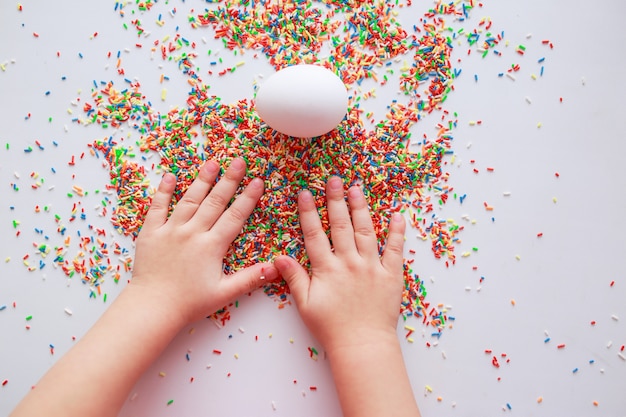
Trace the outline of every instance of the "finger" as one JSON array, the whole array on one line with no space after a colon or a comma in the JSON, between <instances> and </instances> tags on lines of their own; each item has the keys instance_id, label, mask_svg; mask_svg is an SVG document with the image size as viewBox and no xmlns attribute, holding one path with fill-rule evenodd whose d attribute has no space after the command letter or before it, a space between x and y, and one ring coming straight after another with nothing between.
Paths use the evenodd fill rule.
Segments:
<instances>
[{"instance_id":1,"label":"finger","mask_svg":"<svg viewBox=\"0 0 626 417\"><path fill-rule=\"evenodd\" d=\"M211 233L218 237L218 250L226 250L235 238L240 234L245 223L250 216L256 206L259 199L263 193L264 189L264 184L261 179L255 178L250 183L223 214L219 218L215 223L211 229ZM203 206L198 212L196 217L200 217L205 215ZM199 219L200 224L207 224L207 219Z\"/></svg>"},{"instance_id":2,"label":"finger","mask_svg":"<svg viewBox=\"0 0 626 417\"><path fill-rule=\"evenodd\" d=\"M389 230L387 238L387 242L383 253L381 261L385 269L395 274L401 274L403 266L403 258L404 236L406 226L404 217L399 213L393 213L389 225Z\"/></svg>"},{"instance_id":3,"label":"finger","mask_svg":"<svg viewBox=\"0 0 626 417\"><path fill-rule=\"evenodd\" d=\"M330 243L323 228L312 194L307 190L303 190L298 197L298 208L300 225L303 233L305 248L313 266L318 262L322 261L332 254Z\"/></svg>"},{"instance_id":4,"label":"finger","mask_svg":"<svg viewBox=\"0 0 626 417\"><path fill-rule=\"evenodd\" d=\"M152 202L143 224L142 228L148 230L157 228L166 223L168 214L169 207L176 185L176 177L170 173L166 173L163 177L152 199Z\"/></svg>"},{"instance_id":5,"label":"finger","mask_svg":"<svg viewBox=\"0 0 626 417\"><path fill-rule=\"evenodd\" d=\"M297 305L299 309L304 307L308 298L308 294L311 281L309 276L305 269L294 259L286 255L280 255L273 261L279 273L287 283Z\"/></svg>"},{"instance_id":6,"label":"finger","mask_svg":"<svg viewBox=\"0 0 626 417\"><path fill-rule=\"evenodd\" d=\"M266 284L278 278L279 274L277 268L270 263L260 263L240 270L233 274L227 276L222 280L223 286L222 292L225 302L230 301L241 295L249 293Z\"/></svg>"},{"instance_id":7,"label":"finger","mask_svg":"<svg viewBox=\"0 0 626 417\"><path fill-rule=\"evenodd\" d=\"M239 187L242 180L246 172L246 163L242 158L237 158L233 160L223 176L217 183L201 204L194 216L194 220L202 230L207 230L211 228L224 212Z\"/></svg>"},{"instance_id":8,"label":"finger","mask_svg":"<svg viewBox=\"0 0 626 417\"><path fill-rule=\"evenodd\" d=\"M376 233L372 221L367 202L361 188L357 186L352 186L348 191L348 200L354 233L354 238L357 249L362 256L367 258L372 257L378 257L378 245Z\"/></svg>"},{"instance_id":9,"label":"finger","mask_svg":"<svg viewBox=\"0 0 626 417\"><path fill-rule=\"evenodd\" d=\"M191 219L198 209L213 186L218 175L220 167L218 163L214 161L208 161L199 169L197 178L193 182L188 188L183 196L177 204L169 220L179 224L185 223Z\"/></svg>"},{"instance_id":10,"label":"finger","mask_svg":"<svg viewBox=\"0 0 626 417\"><path fill-rule=\"evenodd\" d=\"M326 197L332 244L336 253L345 253L356 249L353 226L349 211L345 200L342 180L338 177L333 176L328 180L326 188Z\"/></svg>"}]
</instances>

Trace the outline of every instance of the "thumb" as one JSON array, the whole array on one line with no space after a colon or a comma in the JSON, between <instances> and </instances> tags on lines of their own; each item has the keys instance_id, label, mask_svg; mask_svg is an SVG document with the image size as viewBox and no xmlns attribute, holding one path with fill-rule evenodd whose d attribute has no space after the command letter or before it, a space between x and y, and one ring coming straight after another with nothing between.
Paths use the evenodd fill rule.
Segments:
<instances>
[{"instance_id":1,"label":"thumb","mask_svg":"<svg viewBox=\"0 0 626 417\"><path fill-rule=\"evenodd\" d=\"M310 277L304 268L294 259L286 255L280 255L274 260L274 264L280 274L287 283L298 307L301 308L306 304L310 283Z\"/></svg>"},{"instance_id":2,"label":"thumb","mask_svg":"<svg viewBox=\"0 0 626 417\"><path fill-rule=\"evenodd\" d=\"M258 288L278 278L279 276L278 270L270 263L259 263L238 271L224 279L224 288L228 299L233 299L241 295L252 292Z\"/></svg>"}]
</instances>

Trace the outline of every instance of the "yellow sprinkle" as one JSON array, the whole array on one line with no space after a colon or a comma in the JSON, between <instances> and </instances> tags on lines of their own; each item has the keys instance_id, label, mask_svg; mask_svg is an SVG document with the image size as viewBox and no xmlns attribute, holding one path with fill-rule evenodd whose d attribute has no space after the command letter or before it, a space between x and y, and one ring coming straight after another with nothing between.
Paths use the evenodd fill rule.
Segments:
<instances>
[{"instance_id":1,"label":"yellow sprinkle","mask_svg":"<svg viewBox=\"0 0 626 417\"><path fill-rule=\"evenodd\" d=\"M552 201L553 199L553 203L557 203L557 198L555 197L553 197Z\"/></svg>"},{"instance_id":2,"label":"yellow sprinkle","mask_svg":"<svg viewBox=\"0 0 626 417\"><path fill-rule=\"evenodd\" d=\"M412 338L407 338L407 340L409 343L413 343L414 341L414 339Z\"/></svg>"},{"instance_id":3,"label":"yellow sprinkle","mask_svg":"<svg viewBox=\"0 0 626 417\"><path fill-rule=\"evenodd\" d=\"M542 123L540 121L537 125L537 128L541 128L542 127Z\"/></svg>"},{"instance_id":4,"label":"yellow sprinkle","mask_svg":"<svg viewBox=\"0 0 626 417\"><path fill-rule=\"evenodd\" d=\"M537 80L537 76L534 74L532 74L531 77L533 80Z\"/></svg>"},{"instance_id":5,"label":"yellow sprinkle","mask_svg":"<svg viewBox=\"0 0 626 417\"><path fill-rule=\"evenodd\" d=\"M425 388L428 392L432 392L433 391L431 387L428 385L426 385Z\"/></svg>"},{"instance_id":6,"label":"yellow sprinkle","mask_svg":"<svg viewBox=\"0 0 626 417\"><path fill-rule=\"evenodd\" d=\"M235 352L234 357L235 359L239 359L239 355L236 353Z\"/></svg>"},{"instance_id":7,"label":"yellow sprinkle","mask_svg":"<svg viewBox=\"0 0 626 417\"><path fill-rule=\"evenodd\" d=\"M289 341L289 343L293 344L294 343L294 339L292 338L290 338Z\"/></svg>"},{"instance_id":8,"label":"yellow sprinkle","mask_svg":"<svg viewBox=\"0 0 626 417\"><path fill-rule=\"evenodd\" d=\"M405 330L414 331L416 330L412 327L408 325L405 325L404 328Z\"/></svg>"},{"instance_id":9,"label":"yellow sprinkle","mask_svg":"<svg viewBox=\"0 0 626 417\"><path fill-rule=\"evenodd\" d=\"M161 100L164 101L166 100L167 93L167 89L163 88L161 94Z\"/></svg>"},{"instance_id":10,"label":"yellow sprinkle","mask_svg":"<svg viewBox=\"0 0 626 417\"><path fill-rule=\"evenodd\" d=\"M166 375L166 373L162 371L160 373L159 371L159 376L161 377L165 377Z\"/></svg>"},{"instance_id":11,"label":"yellow sprinkle","mask_svg":"<svg viewBox=\"0 0 626 417\"><path fill-rule=\"evenodd\" d=\"M10 257L6 257L8 258L5 258L5 262L7 263L10 262L11 258Z\"/></svg>"}]
</instances>

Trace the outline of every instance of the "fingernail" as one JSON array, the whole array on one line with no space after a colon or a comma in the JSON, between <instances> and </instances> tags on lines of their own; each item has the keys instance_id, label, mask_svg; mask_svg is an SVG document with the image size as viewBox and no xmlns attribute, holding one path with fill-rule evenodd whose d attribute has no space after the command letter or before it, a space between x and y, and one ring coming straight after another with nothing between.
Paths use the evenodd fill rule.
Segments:
<instances>
[{"instance_id":1,"label":"fingernail","mask_svg":"<svg viewBox=\"0 0 626 417\"><path fill-rule=\"evenodd\" d=\"M349 195L354 198L355 197L359 197L363 196L363 190L358 186L351 186L348 191Z\"/></svg>"},{"instance_id":2,"label":"fingernail","mask_svg":"<svg viewBox=\"0 0 626 417\"><path fill-rule=\"evenodd\" d=\"M249 186L250 186L257 189L262 188L264 187L264 183L263 180L257 177L258 178L255 178L251 181Z\"/></svg>"},{"instance_id":3,"label":"fingernail","mask_svg":"<svg viewBox=\"0 0 626 417\"><path fill-rule=\"evenodd\" d=\"M240 158L235 158L231 163L231 165L230 166L235 169L240 170L245 168L246 164L244 160Z\"/></svg>"},{"instance_id":4,"label":"fingernail","mask_svg":"<svg viewBox=\"0 0 626 417\"><path fill-rule=\"evenodd\" d=\"M172 184L176 182L176 176L170 173L165 173L162 178L162 182L166 184Z\"/></svg>"},{"instance_id":5,"label":"fingernail","mask_svg":"<svg viewBox=\"0 0 626 417\"><path fill-rule=\"evenodd\" d=\"M403 221L402 220L402 215L400 213L396 212L395 211L392 215L392 221L397 222Z\"/></svg>"},{"instance_id":6,"label":"fingernail","mask_svg":"<svg viewBox=\"0 0 626 417\"><path fill-rule=\"evenodd\" d=\"M213 160L206 162L203 166L206 171L212 173L218 172L220 168L219 164L215 161L211 161Z\"/></svg>"},{"instance_id":7,"label":"fingernail","mask_svg":"<svg viewBox=\"0 0 626 417\"><path fill-rule=\"evenodd\" d=\"M305 189L300 192L299 197L303 202L307 202L312 201L313 197L310 191Z\"/></svg>"},{"instance_id":8,"label":"fingernail","mask_svg":"<svg viewBox=\"0 0 626 417\"><path fill-rule=\"evenodd\" d=\"M332 190L338 190L343 188L343 182L340 177L332 176L328 181L329 188Z\"/></svg>"}]
</instances>

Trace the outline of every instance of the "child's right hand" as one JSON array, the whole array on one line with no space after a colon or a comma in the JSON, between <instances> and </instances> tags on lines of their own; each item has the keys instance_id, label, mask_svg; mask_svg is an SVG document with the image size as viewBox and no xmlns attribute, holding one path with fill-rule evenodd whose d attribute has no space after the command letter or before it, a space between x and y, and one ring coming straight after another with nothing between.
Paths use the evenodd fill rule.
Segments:
<instances>
[{"instance_id":1,"label":"child's right hand","mask_svg":"<svg viewBox=\"0 0 626 417\"><path fill-rule=\"evenodd\" d=\"M292 258L282 255L275 260L275 265L289 286L304 322L329 354L338 349L351 348L384 340L397 341L396 329L400 308L403 285L403 249L405 225L404 218L398 213L392 215L383 256L379 257L378 242L364 194L358 186L351 186L347 193L349 208L345 201L342 180L337 177L330 177L326 187L326 197L332 245L324 232L312 194L306 190L299 195L298 202L300 221L311 266L311 275Z\"/></svg>"}]
</instances>

